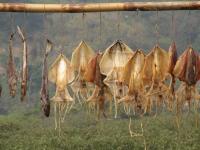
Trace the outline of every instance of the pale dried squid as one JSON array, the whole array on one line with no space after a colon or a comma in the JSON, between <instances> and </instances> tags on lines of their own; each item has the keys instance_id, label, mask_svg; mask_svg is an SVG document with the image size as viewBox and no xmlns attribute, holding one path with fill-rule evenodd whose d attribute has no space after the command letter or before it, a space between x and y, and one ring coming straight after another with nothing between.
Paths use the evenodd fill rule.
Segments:
<instances>
[{"instance_id":1,"label":"pale dried squid","mask_svg":"<svg viewBox=\"0 0 200 150\"><path fill-rule=\"evenodd\" d=\"M143 70L143 80L144 88L146 92L145 97L146 97L145 112L150 111L151 113L151 109L153 104L153 100L157 101L156 102L156 115L157 113L157 108L159 104L160 106L162 102L165 94L163 93L166 92L168 90L168 86L166 86L163 82L165 79L168 73L169 57L168 53L157 45L156 45L146 57L145 60L145 62Z\"/></svg>"},{"instance_id":2,"label":"pale dried squid","mask_svg":"<svg viewBox=\"0 0 200 150\"><path fill-rule=\"evenodd\" d=\"M115 42L105 50L105 51L100 62L100 70L102 74L106 75L106 78L104 79L104 83L110 88L112 93L114 97L115 111L115 118L117 118L118 100L124 96L125 96L126 93L128 89L120 80L122 73L123 70L125 65L130 58L132 56L133 52L126 44L119 40L118 40Z\"/></svg>"},{"instance_id":3,"label":"pale dried squid","mask_svg":"<svg viewBox=\"0 0 200 150\"><path fill-rule=\"evenodd\" d=\"M80 100L86 100L89 96L90 91L94 88L93 87L90 83L87 83L83 78L83 76L86 70L87 65L89 61L95 54L91 47L84 41L81 41L80 43L75 49L72 54L71 63L71 65L75 73L75 79L71 85L72 89L75 94L75 95L78 99L79 103L82 104L82 101Z\"/></svg>"},{"instance_id":4,"label":"pale dried squid","mask_svg":"<svg viewBox=\"0 0 200 150\"><path fill-rule=\"evenodd\" d=\"M24 101L24 99L26 95L27 91L27 87L28 73L28 52L26 39L24 35L19 26L17 26L18 34L19 34L23 44L23 57L21 75L21 101Z\"/></svg>"},{"instance_id":5,"label":"pale dried squid","mask_svg":"<svg viewBox=\"0 0 200 150\"><path fill-rule=\"evenodd\" d=\"M74 73L69 61L63 54L59 54L59 55L51 66L49 70L48 76L49 80L50 81L56 85L56 91L55 96L54 96L50 99L54 102L54 106L55 124L55 130L57 127L57 114L58 116L58 123L59 131L61 126L61 121L65 121L64 120L66 113L70 111L74 103L74 101L72 97L70 95L66 86L74 80Z\"/></svg>"},{"instance_id":6,"label":"pale dried squid","mask_svg":"<svg viewBox=\"0 0 200 150\"><path fill-rule=\"evenodd\" d=\"M128 114L130 114L131 107L135 113L138 107L140 111L142 109L144 97L143 98L144 92L143 88L142 71L144 66L145 60L145 56L142 50L137 50L133 55L128 61L125 66L123 71L123 75L121 81L125 83L128 87L128 92L126 96L121 99L120 99L118 103L122 102L125 103L125 112Z\"/></svg>"}]
</instances>

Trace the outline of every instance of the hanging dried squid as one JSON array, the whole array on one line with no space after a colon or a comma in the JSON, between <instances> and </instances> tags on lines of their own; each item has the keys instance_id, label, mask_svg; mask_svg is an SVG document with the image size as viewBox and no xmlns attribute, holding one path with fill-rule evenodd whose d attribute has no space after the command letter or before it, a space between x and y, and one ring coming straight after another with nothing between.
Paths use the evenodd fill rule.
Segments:
<instances>
[{"instance_id":1,"label":"hanging dried squid","mask_svg":"<svg viewBox=\"0 0 200 150\"><path fill-rule=\"evenodd\" d=\"M132 56L133 52L126 44L119 40L118 40L115 42L105 50L105 52L102 57L100 64L100 70L102 74L106 75L106 79L105 77L104 82L111 90L113 95L114 95L115 111L115 118L117 118L117 104L118 100L124 96L126 96L125 95L127 91L127 87L120 81L121 75L122 77L122 72L125 65L130 58Z\"/></svg>"},{"instance_id":2,"label":"hanging dried squid","mask_svg":"<svg viewBox=\"0 0 200 150\"><path fill-rule=\"evenodd\" d=\"M59 129L60 131L61 120L64 121L65 115L66 113L70 111L74 103L74 101L72 97L70 95L66 86L74 80L74 73L69 61L63 54L59 54L59 55L51 66L49 70L48 76L49 80L50 81L56 85L56 90L55 97L54 95L51 99L54 103L55 121L55 128L57 128L57 112L58 114L58 123Z\"/></svg>"},{"instance_id":3,"label":"hanging dried squid","mask_svg":"<svg viewBox=\"0 0 200 150\"><path fill-rule=\"evenodd\" d=\"M100 112L102 113L104 117L106 117L104 105L105 105L105 103L106 97L111 103L112 95L108 87L104 84L103 80L104 80L106 76L102 74L101 75L99 64L101 60L103 54L101 53L97 53L89 62L86 69L84 76L84 78L87 82L91 82L91 83L95 84L95 87L91 96L87 99L87 103L89 104L89 107L93 108L95 111L95 108L93 107L97 106L98 110L97 108L98 114L98 118L100 118Z\"/></svg>"},{"instance_id":4,"label":"hanging dried squid","mask_svg":"<svg viewBox=\"0 0 200 150\"><path fill-rule=\"evenodd\" d=\"M128 87L128 92L126 96L121 99L120 99L118 103L122 102L125 103L125 110L127 114L130 114L130 108L133 108L134 112L135 112L137 108L142 109L144 97L143 98L144 93L143 88L142 71L144 66L145 60L145 56L142 50L137 50L130 59L129 59L124 68L122 77L121 81L125 83Z\"/></svg>"},{"instance_id":5,"label":"hanging dried squid","mask_svg":"<svg viewBox=\"0 0 200 150\"><path fill-rule=\"evenodd\" d=\"M11 96L14 97L15 97L17 88L17 75L14 62L13 57L13 48L12 50L13 46L12 48L13 44L13 40L15 33L12 33L9 40L9 54L7 70L7 74L8 82L10 93Z\"/></svg>"},{"instance_id":6,"label":"hanging dried squid","mask_svg":"<svg viewBox=\"0 0 200 150\"><path fill-rule=\"evenodd\" d=\"M75 73L75 79L71 85L72 88L74 92L80 103L82 103L81 100L81 99L85 100L88 98L88 94L93 88L89 83L85 83L87 82L83 79L83 76L86 70L87 65L89 61L95 54L91 47L84 41L81 41L80 43L75 49L72 54L71 63L71 65Z\"/></svg>"},{"instance_id":7,"label":"hanging dried squid","mask_svg":"<svg viewBox=\"0 0 200 150\"><path fill-rule=\"evenodd\" d=\"M175 98L175 76L173 72L175 66L178 58L177 54L176 45L174 41L173 41L170 46L168 51L169 59L168 67L168 71L167 71L169 76L171 77L171 82L170 82L168 90L166 92L166 97L168 105L167 105L169 110L172 111L173 107L173 105Z\"/></svg>"},{"instance_id":8,"label":"hanging dried squid","mask_svg":"<svg viewBox=\"0 0 200 150\"><path fill-rule=\"evenodd\" d=\"M186 102L188 102L189 106L189 110L190 108L191 101L192 99L196 100L200 97L197 89L196 88L196 84L197 82L200 78L200 70L199 65L200 67L200 61L198 53L194 51L194 50L190 45L183 53L179 58L173 71L173 74L182 82L176 92L177 106L177 112L179 112L182 105Z\"/></svg>"},{"instance_id":9,"label":"hanging dried squid","mask_svg":"<svg viewBox=\"0 0 200 150\"><path fill-rule=\"evenodd\" d=\"M48 40L47 39L47 43L45 52L43 60L42 78L41 88L40 93L40 97L42 108L43 111L45 116L48 117L49 117L50 113L50 103L49 98L48 83L48 70L47 61L48 53L51 51L52 47L52 42Z\"/></svg>"},{"instance_id":10,"label":"hanging dried squid","mask_svg":"<svg viewBox=\"0 0 200 150\"><path fill-rule=\"evenodd\" d=\"M18 25L17 27L18 33L22 41L23 45L23 56L22 65L21 80L21 101L24 101L24 99L26 95L27 91L27 87L28 73L28 57L27 59L28 51L27 46L26 39L22 31Z\"/></svg>"},{"instance_id":11,"label":"hanging dried squid","mask_svg":"<svg viewBox=\"0 0 200 150\"><path fill-rule=\"evenodd\" d=\"M152 102L155 98L156 102L156 115L157 113L157 106L162 104L160 103L163 102L164 92L166 92L168 90L168 86L165 86L165 84L163 82L165 79L168 73L169 57L168 53L157 45L156 45L146 57L145 60L145 62L143 70L143 83L145 87L146 93L146 99L145 113L147 110L150 111L153 103Z\"/></svg>"}]
</instances>

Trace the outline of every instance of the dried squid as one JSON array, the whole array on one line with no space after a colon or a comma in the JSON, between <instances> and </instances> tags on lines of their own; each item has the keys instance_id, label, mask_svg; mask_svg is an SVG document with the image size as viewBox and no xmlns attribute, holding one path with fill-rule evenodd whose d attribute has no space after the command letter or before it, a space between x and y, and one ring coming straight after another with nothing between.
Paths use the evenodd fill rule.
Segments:
<instances>
[{"instance_id":1,"label":"dried squid","mask_svg":"<svg viewBox=\"0 0 200 150\"><path fill-rule=\"evenodd\" d=\"M130 59L129 59L124 68L122 77L121 81L128 85L128 92L126 96L119 100L119 104L120 102L124 102L126 107L125 108L126 113L129 114L130 114L130 108L132 107L134 111L135 112L138 107L141 110L144 98L143 95L144 95L143 86L142 74L142 70L144 66L145 60L145 56L142 50L137 50Z\"/></svg>"},{"instance_id":2,"label":"dried squid","mask_svg":"<svg viewBox=\"0 0 200 150\"><path fill-rule=\"evenodd\" d=\"M192 99L196 100L199 99L199 94L197 90L196 85L197 82L200 78L200 70L199 65L200 67L200 61L198 53L194 51L192 47L189 46L179 58L173 71L173 74L181 81L182 81L181 85L180 85L178 90L176 92L177 103L178 107L177 106L177 111L180 111L180 106L184 104L185 101L187 101L189 105L189 110L190 108L190 104Z\"/></svg>"},{"instance_id":3,"label":"dried squid","mask_svg":"<svg viewBox=\"0 0 200 150\"><path fill-rule=\"evenodd\" d=\"M105 50L105 52L102 57L100 64L100 70L102 74L106 75L106 79L105 77L104 82L111 90L113 95L114 95L115 111L115 118L117 118L117 101L124 96L127 90L127 87L120 81L121 75L122 77L122 72L125 65L130 58L132 56L133 52L127 45L122 42L122 41L119 40L115 42Z\"/></svg>"},{"instance_id":4,"label":"dried squid","mask_svg":"<svg viewBox=\"0 0 200 150\"><path fill-rule=\"evenodd\" d=\"M78 98L79 102L82 103L81 100L82 99L86 100L88 98L88 94L92 89L93 87L83 79L83 76L86 70L87 65L89 61L95 54L94 52L91 48L85 41L81 41L80 43L75 49L72 54L71 62L71 66L72 66L76 76L74 81L71 85L72 88L75 94Z\"/></svg>"},{"instance_id":5,"label":"dried squid","mask_svg":"<svg viewBox=\"0 0 200 150\"><path fill-rule=\"evenodd\" d=\"M51 51L52 47L52 42L48 40L47 39L47 44L44 56L43 63L42 77L42 81L40 93L40 96L42 108L43 111L45 116L48 117L49 117L50 113L50 103L49 98L48 83L48 70L47 61L48 53Z\"/></svg>"},{"instance_id":6,"label":"dried squid","mask_svg":"<svg viewBox=\"0 0 200 150\"><path fill-rule=\"evenodd\" d=\"M17 75L14 62L13 57L13 51L12 46L14 35L14 33L12 33L9 40L9 56L8 60L7 73L8 82L10 93L10 94L13 98L16 94L17 86Z\"/></svg>"},{"instance_id":7,"label":"dried squid","mask_svg":"<svg viewBox=\"0 0 200 150\"><path fill-rule=\"evenodd\" d=\"M145 87L146 95L146 104L145 113L147 110L151 111L152 102L155 98L156 102L156 114L157 112L157 105L160 105L163 100L164 95L162 94L168 90L168 86L166 86L163 82L165 79L168 73L168 67L167 67L169 63L169 57L168 53L157 45L156 45L148 55L146 56L143 71L143 83Z\"/></svg>"},{"instance_id":8,"label":"dried squid","mask_svg":"<svg viewBox=\"0 0 200 150\"><path fill-rule=\"evenodd\" d=\"M98 119L100 116L100 112L102 112L103 116L106 117L105 111L104 107L106 98L110 99L108 100L112 99L112 95L108 87L104 84L103 80L104 80L106 76L102 74L101 75L99 64L103 54L101 53L97 53L89 62L86 69L84 76L84 78L87 82L91 82L91 83L95 84L95 87L92 94L87 100L87 102L92 109L92 106L96 106L97 104L98 112Z\"/></svg>"},{"instance_id":9,"label":"dried squid","mask_svg":"<svg viewBox=\"0 0 200 150\"><path fill-rule=\"evenodd\" d=\"M66 86L74 80L74 73L69 61L63 54L59 54L59 55L51 66L49 70L48 77L50 81L56 85L56 91L55 96L54 96L50 99L54 102L55 120L55 128L57 128L57 112L58 114L58 125L60 131L61 120L62 121L64 121L65 115L68 111L69 112L72 107L73 103L74 105L74 101L73 99L70 95Z\"/></svg>"},{"instance_id":10,"label":"dried squid","mask_svg":"<svg viewBox=\"0 0 200 150\"><path fill-rule=\"evenodd\" d=\"M27 88L28 72L28 64L27 57L28 53L26 39L23 33L20 28L21 27L17 27L18 31L18 35L19 34L21 39L23 43L23 60L22 65L21 80L21 101L24 101L24 99L26 95Z\"/></svg>"}]
</instances>

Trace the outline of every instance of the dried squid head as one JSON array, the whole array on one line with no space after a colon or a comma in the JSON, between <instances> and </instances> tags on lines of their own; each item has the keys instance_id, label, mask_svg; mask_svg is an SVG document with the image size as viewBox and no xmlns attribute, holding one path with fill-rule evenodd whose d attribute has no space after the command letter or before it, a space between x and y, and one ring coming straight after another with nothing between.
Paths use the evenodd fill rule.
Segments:
<instances>
[{"instance_id":1,"label":"dried squid head","mask_svg":"<svg viewBox=\"0 0 200 150\"><path fill-rule=\"evenodd\" d=\"M91 47L86 43L87 42L82 41L80 43L75 49L72 54L71 65L73 67L74 71L78 72L79 74L83 75L86 69L88 63L91 58L94 57L95 54Z\"/></svg>"},{"instance_id":2,"label":"dried squid head","mask_svg":"<svg viewBox=\"0 0 200 150\"><path fill-rule=\"evenodd\" d=\"M84 78L85 81L93 83L96 85L99 85L97 86L101 87L103 83L103 79L105 78L105 75L101 74L99 64L103 54L102 53L98 53L92 58L91 59L88 64L83 78Z\"/></svg>"},{"instance_id":3,"label":"dried squid head","mask_svg":"<svg viewBox=\"0 0 200 150\"><path fill-rule=\"evenodd\" d=\"M110 46L106 49L102 57L100 64L100 69L101 73L107 76L110 71L114 68L120 68L124 67L124 66L130 58L132 56L133 52L126 44L119 40L115 42Z\"/></svg>"},{"instance_id":4,"label":"dried squid head","mask_svg":"<svg viewBox=\"0 0 200 150\"><path fill-rule=\"evenodd\" d=\"M157 45L156 45L148 55L146 56L145 61L145 62L143 70L143 79L146 85L147 84L158 83L163 80L164 80L168 70L169 58L168 53Z\"/></svg>"},{"instance_id":5,"label":"dried squid head","mask_svg":"<svg viewBox=\"0 0 200 150\"><path fill-rule=\"evenodd\" d=\"M174 69L173 74L182 81L186 82L188 86L193 85L195 85L198 80L199 80L200 72L199 66L200 64L199 55L194 51L192 47L188 47L184 52L179 58Z\"/></svg>"},{"instance_id":6,"label":"dried squid head","mask_svg":"<svg viewBox=\"0 0 200 150\"><path fill-rule=\"evenodd\" d=\"M42 103L42 111L43 111L45 116L48 117L49 117L50 113L50 102L46 103Z\"/></svg>"},{"instance_id":7,"label":"dried squid head","mask_svg":"<svg viewBox=\"0 0 200 150\"><path fill-rule=\"evenodd\" d=\"M168 53L169 57L168 72L169 74L173 75L173 71L176 64L178 58L177 53L175 41L174 43L173 41L169 48Z\"/></svg>"}]
</instances>

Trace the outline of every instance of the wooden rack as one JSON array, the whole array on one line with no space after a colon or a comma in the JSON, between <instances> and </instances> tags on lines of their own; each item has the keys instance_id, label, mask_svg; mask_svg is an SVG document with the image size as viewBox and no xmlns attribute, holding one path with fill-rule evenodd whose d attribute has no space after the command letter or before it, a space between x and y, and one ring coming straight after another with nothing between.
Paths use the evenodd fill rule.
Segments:
<instances>
[{"instance_id":1,"label":"wooden rack","mask_svg":"<svg viewBox=\"0 0 200 150\"><path fill-rule=\"evenodd\" d=\"M176 1L174 2L134 2L114 3L94 3L74 4L44 4L24 3L0 3L0 12L21 12L40 13L44 12L51 13L72 13L93 12L100 12L121 11L138 11L136 10L143 11L159 11L180 10L199 10L200 8L200 1Z\"/></svg>"}]
</instances>

